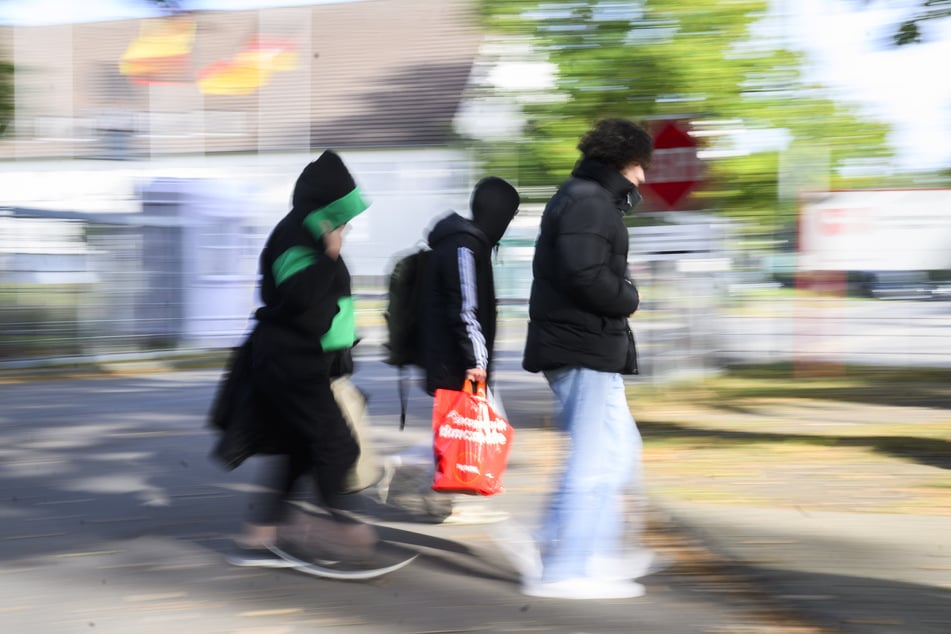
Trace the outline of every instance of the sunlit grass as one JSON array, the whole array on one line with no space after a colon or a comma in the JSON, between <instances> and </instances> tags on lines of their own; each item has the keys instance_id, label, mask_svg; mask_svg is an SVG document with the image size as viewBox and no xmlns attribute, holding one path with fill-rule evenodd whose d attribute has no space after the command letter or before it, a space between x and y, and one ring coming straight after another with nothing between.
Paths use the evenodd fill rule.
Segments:
<instances>
[{"instance_id":1,"label":"sunlit grass","mask_svg":"<svg viewBox=\"0 0 951 634\"><path fill-rule=\"evenodd\" d=\"M663 385L651 384L634 385L629 388L630 396L641 403L690 403L716 407L736 404L744 399L816 399L898 405L918 404L951 408L951 370L940 368L909 368L781 363L777 364L733 367L718 375L691 381Z\"/></svg>"},{"instance_id":2,"label":"sunlit grass","mask_svg":"<svg viewBox=\"0 0 951 634\"><path fill-rule=\"evenodd\" d=\"M946 370L840 366L807 368L783 364L737 368L707 379L662 386L639 385L630 387L630 403L644 440L648 489L655 494L692 502L787 506L820 510L951 515L951 391Z\"/></svg>"}]
</instances>

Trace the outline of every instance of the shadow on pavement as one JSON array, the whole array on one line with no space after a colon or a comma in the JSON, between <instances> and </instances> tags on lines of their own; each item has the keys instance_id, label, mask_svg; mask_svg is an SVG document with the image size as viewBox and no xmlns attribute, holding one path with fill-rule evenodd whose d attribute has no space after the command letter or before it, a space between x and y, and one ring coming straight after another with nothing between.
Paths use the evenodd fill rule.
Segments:
<instances>
[{"instance_id":1,"label":"shadow on pavement","mask_svg":"<svg viewBox=\"0 0 951 634\"><path fill-rule=\"evenodd\" d=\"M733 564L732 568L740 575L754 583L761 583L771 595L811 621L843 634L947 634L951 629L951 590L931 586L863 577L809 573L753 565ZM815 589L809 593L803 589Z\"/></svg>"},{"instance_id":2,"label":"shadow on pavement","mask_svg":"<svg viewBox=\"0 0 951 634\"><path fill-rule=\"evenodd\" d=\"M675 422L639 420L637 424L644 435L654 439L669 437L702 439L706 441L720 441L731 444L746 443L779 443L791 441L814 444L818 446L863 447L897 458L944 469L951 469L951 442L941 439L925 438L909 436L840 436L825 434L817 435L788 433L746 432L731 430L720 430L692 427Z\"/></svg>"},{"instance_id":3,"label":"shadow on pavement","mask_svg":"<svg viewBox=\"0 0 951 634\"><path fill-rule=\"evenodd\" d=\"M789 363L731 366L728 373L732 378L750 380L752 384L728 386L718 390L718 397L727 402L746 398L797 397L869 405L910 406L951 409L951 370L944 368L917 368L862 366L834 364L805 363L798 365Z\"/></svg>"}]
</instances>

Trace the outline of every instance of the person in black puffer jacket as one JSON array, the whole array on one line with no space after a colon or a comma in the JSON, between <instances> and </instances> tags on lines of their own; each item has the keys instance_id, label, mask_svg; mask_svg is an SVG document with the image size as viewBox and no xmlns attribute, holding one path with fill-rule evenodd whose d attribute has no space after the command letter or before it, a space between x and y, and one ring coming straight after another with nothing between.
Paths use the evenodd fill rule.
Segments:
<instances>
[{"instance_id":1,"label":"person in black puffer jacket","mask_svg":"<svg viewBox=\"0 0 951 634\"><path fill-rule=\"evenodd\" d=\"M634 122L617 118L600 120L578 143L583 156L545 208L535 249L529 309L530 316L522 366L530 372L543 372L560 406L559 422L571 437L570 454L538 539L538 564L523 574L523 592L532 596L585 599L634 597L643 593L643 587L631 580L644 570L616 569L627 561L620 557L622 517L620 495L635 478L640 465L640 437L627 404L622 374L636 373L636 354L628 320L638 307L639 293L627 274L628 234L622 217L641 199L636 187L643 182L653 149L650 135Z\"/></svg>"},{"instance_id":2,"label":"person in black puffer jacket","mask_svg":"<svg viewBox=\"0 0 951 634\"><path fill-rule=\"evenodd\" d=\"M520 198L514 187L500 177L487 177L477 183L471 197L472 221L454 212L437 222L427 238L432 251L427 266L423 315L421 319L423 356L427 393L432 394L439 388L461 390L466 380L485 381L489 379L496 330L497 306L491 257L492 249L497 246L518 209Z\"/></svg>"}]
</instances>

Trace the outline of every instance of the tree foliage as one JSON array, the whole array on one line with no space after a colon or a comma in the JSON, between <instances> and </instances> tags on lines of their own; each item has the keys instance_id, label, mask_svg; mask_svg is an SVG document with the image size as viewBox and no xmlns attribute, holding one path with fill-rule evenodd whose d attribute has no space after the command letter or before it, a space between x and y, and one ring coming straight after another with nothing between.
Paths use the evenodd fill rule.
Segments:
<instances>
[{"instance_id":1,"label":"tree foliage","mask_svg":"<svg viewBox=\"0 0 951 634\"><path fill-rule=\"evenodd\" d=\"M0 136L5 135L14 115L14 68L11 63L4 61L0 61Z\"/></svg>"},{"instance_id":2,"label":"tree foliage","mask_svg":"<svg viewBox=\"0 0 951 634\"><path fill-rule=\"evenodd\" d=\"M894 43L899 46L923 42L924 38L921 27L923 23L945 18L951 17L951 0L922 0L920 8L913 16L899 24L893 36Z\"/></svg>"},{"instance_id":3,"label":"tree foliage","mask_svg":"<svg viewBox=\"0 0 951 634\"><path fill-rule=\"evenodd\" d=\"M569 0L540 2L529 0L482 0L482 15L489 30L527 39L558 68L553 90L558 99L539 100L526 106L527 125L517 152L520 182L531 185L548 185L564 177L578 156L575 143L592 121L602 116L623 116L637 120L684 115L711 132L706 148L732 157L710 160L710 181L700 194L714 206L736 213L770 211L776 206L778 166L776 147L761 151L736 143L741 136L782 129L799 156L809 156L810 146L833 170L853 159L885 158L891 153L885 142L887 126L862 119L848 105L835 101L823 87L808 84L802 79L800 55L784 47L781 31L765 22L768 2L757 0L643 0L639 2L610 2L606 0ZM489 157L495 169L505 169L505 155L494 151Z\"/></svg>"}]
</instances>

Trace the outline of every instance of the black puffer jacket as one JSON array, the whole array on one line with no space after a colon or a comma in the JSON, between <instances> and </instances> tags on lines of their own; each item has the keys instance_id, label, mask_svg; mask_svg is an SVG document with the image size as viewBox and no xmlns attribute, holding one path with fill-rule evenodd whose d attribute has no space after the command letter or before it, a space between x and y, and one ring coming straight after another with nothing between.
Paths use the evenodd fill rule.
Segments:
<instances>
[{"instance_id":1,"label":"black puffer jacket","mask_svg":"<svg viewBox=\"0 0 951 634\"><path fill-rule=\"evenodd\" d=\"M461 390L468 368L482 367L489 371L496 330L497 307L491 258L492 246L484 232L473 222L454 212L436 223L427 240L432 250L426 269L427 276L422 323L423 362L426 373L426 389L431 395L438 388Z\"/></svg>"},{"instance_id":2,"label":"black puffer jacket","mask_svg":"<svg viewBox=\"0 0 951 634\"><path fill-rule=\"evenodd\" d=\"M622 216L631 207L629 197L635 187L617 171L599 162L586 159L578 164L569 180L564 183L549 202L543 214L533 262L533 281L530 298L530 318L522 367L532 372L568 367L581 367L607 372L636 373L636 355L627 319L638 307L639 293L627 275L628 235Z\"/></svg>"}]
</instances>

